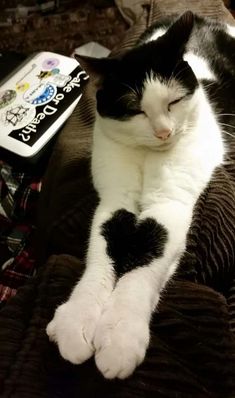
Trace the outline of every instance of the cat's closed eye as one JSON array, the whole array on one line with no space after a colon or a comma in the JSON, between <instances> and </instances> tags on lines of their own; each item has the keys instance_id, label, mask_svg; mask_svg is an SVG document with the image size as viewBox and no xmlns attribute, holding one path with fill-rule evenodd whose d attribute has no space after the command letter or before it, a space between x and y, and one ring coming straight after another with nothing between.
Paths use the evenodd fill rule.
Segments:
<instances>
[{"instance_id":1,"label":"cat's closed eye","mask_svg":"<svg viewBox=\"0 0 235 398\"><path fill-rule=\"evenodd\" d=\"M170 111L172 106L178 103L184 98L186 97L184 96L179 98L178 98L174 100L169 103L168 104L168 111Z\"/></svg>"},{"instance_id":2,"label":"cat's closed eye","mask_svg":"<svg viewBox=\"0 0 235 398\"><path fill-rule=\"evenodd\" d=\"M128 113L133 116L140 115L146 115L146 114L143 110L139 109L130 109L129 108Z\"/></svg>"}]
</instances>

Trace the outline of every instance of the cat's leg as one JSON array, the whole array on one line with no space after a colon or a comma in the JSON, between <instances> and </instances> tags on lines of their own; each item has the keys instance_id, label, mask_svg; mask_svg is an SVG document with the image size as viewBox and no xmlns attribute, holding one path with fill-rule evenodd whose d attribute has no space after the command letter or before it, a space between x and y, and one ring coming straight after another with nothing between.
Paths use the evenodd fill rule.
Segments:
<instances>
[{"instance_id":1,"label":"cat's leg","mask_svg":"<svg viewBox=\"0 0 235 398\"><path fill-rule=\"evenodd\" d=\"M77 364L81 363L92 356L94 349L93 342L94 332L104 304L109 297L113 289L115 281L115 274L113 268L112 262L106 251L106 242L101 232L103 224L111 217L113 212L119 207L116 202L108 205L101 202L97 209L93 220L85 271L79 282L77 283L68 300L57 308L53 319L47 326L47 333L50 339L58 344L59 350L63 357L73 363Z\"/></svg>"},{"instance_id":2,"label":"cat's leg","mask_svg":"<svg viewBox=\"0 0 235 398\"><path fill-rule=\"evenodd\" d=\"M94 350L93 340L96 326L105 302L107 301L113 289L116 279L116 274L113 268L113 261L107 252L107 243L102 230L103 226L112 216L118 209L123 208L135 214L137 198L139 194L141 181L139 168L136 162L137 155L131 152L128 148L122 147L114 142L110 141L99 132L98 138L93 150L93 178L101 200L93 218L86 264L86 269L81 279L75 287L68 301L57 308L54 318L49 324L47 328L47 333L51 339L58 344L61 355L66 359L73 363L81 363L87 359L93 354ZM96 134L93 139L96 140Z\"/></svg>"},{"instance_id":3,"label":"cat's leg","mask_svg":"<svg viewBox=\"0 0 235 398\"><path fill-rule=\"evenodd\" d=\"M123 275L119 280L103 312L96 330L95 341L96 354L95 358L97 366L106 378L126 378L134 371L135 367L143 361L149 343L150 335L149 326L152 314L158 304L160 295L169 279L175 271L185 247L186 237L191 220L192 206L186 206L176 201L169 201L163 204L155 205L142 212L140 225L149 220L155 220L156 226L155 233L151 233L152 239L151 246L155 247L155 251L148 247L149 252L141 253L139 249L135 251L142 257L142 265ZM142 241L149 236L147 229L143 228ZM140 263L137 257L135 262ZM152 257L155 252L155 258Z\"/></svg>"}]
</instances>

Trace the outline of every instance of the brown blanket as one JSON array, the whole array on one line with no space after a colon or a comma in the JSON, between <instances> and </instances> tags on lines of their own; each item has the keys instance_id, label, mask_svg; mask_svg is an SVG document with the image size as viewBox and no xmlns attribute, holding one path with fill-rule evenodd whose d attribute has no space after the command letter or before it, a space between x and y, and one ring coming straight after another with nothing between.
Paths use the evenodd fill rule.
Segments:
<instances>
[{"instance_id":1,"label":"brown blanket","mask_svg":"<svg viewBox=\"0 0 235 398\"><path fill-rule=\"evenodd\" d=\"M92 124L94 117L94 89L91 82L87 87L83 98L58 138L44 181L39 214L39 252L41 265L52 255L36 277L19 292L0 313L0 396L18 398L49 397L87 397L117 397L218 398L235 398L235 340L232 331L235 326L233 314L235 298L234 268L235 250L235 153L232 147L224 167L217 169L211 182L199 200L195 210L193 224L188 237L187 253L182 262L180 271L165 293L160 306L153 319L151 344L144 362L128 380L107 382L98 372L92 359L80 366L73 366L61 358L56 347L48 342L44 327L52 317L55 307L67 297L83 269L88 230L97 200L90 178L89 165ZM233 22L231 15L227 12L220 0L152 0L145 4L139 21L131 29L121 48L131 47L144 29L160 17L172 13L180 13L189 8L200 14Z\"/></svg>"}]
</instances>

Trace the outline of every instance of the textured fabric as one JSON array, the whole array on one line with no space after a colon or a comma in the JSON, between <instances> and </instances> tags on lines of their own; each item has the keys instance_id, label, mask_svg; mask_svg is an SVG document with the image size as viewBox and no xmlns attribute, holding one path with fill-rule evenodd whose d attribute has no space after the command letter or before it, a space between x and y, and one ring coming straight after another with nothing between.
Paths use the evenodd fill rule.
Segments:
<instances>
[{"instance_id":1,"label":"textured fabric","mask_svg":"<svg viewBox=\"0 0 235 398\"><path fill-rule=\"evenodd\" d=\"M40 1L32 0L9 0L1 0L0 27L0 47L1 51L15 51L30 54L35 51L52 51L68 55L72 53L75 48L91 41L95 41L111 49L120 42L120 38L123 37L128 27L128 23L124 19L113 0L64 0L56 1L59 7L55 10L49 13L45 14L39 8L33 7ZM24 6L32 6L31 9L24 8Z\"/></svg>"},{"instance_id":2,"label":"textured fabric","mask_svg":"<svg viewBox=\"0 0 235 398\"><path fill-rule=\"evenodd\" d=\"M164 0L159 0L155 2L155 6L152 8L153 12L153 18L155 19L170 15L172 13L181 11L189 9L194 12L198 13L200 15L205 15L212 18L216 20L220 20L222 19L233 24L234 22L232 15L228 12L226 12L225 6L223 2L219 0L210 1L186 0L167 0L167 2Z\"/></svg>"},{"instance_id":3,"label":"textured fabric","mask_svg":"<svg viewBox=\"0 0 235 398\"><path fill-rule=\"evenodd\" d=\"M109 397L136 398L140 397L217 398L233 398L235 394L235 342L231 327L234 327L234 238L235 214L234 183L235 179L234 150L229 154L226 164L215 171L213 179L201 197L195 209L193 223L188 238L188 246L177 277L169 285L153 318L151 329L151 343L145 361L127 381L105 381L95 368L93 359L80 366L73 366L61 358L56 347L48 342L45 332L45 326L52 317L56 306L67 298L83 269L89 227L98 198L92 186L89 168L92 126L94 119L94 88L90 83L78 106L57 140L44 181L40 202L38 241L42 267L39 275L19 291L0 312L0 394L2 398L63 397ZM148 7L144 7L140 20L131 30L123 44L116 52L132 46L144 29L162 15L184 12L187 7L202 14L233 21L220 0L183 1L179 0L152 0ZM46 266L44 261L52 254Z\"/></svg>"},{"instance_id":4,"label":"textured fabric","mask_svg":"<svg viewBox=\"0 0 235 398\"><path fill-rule=\"evenodd\" d=\"M141 16L143 12L143 7L148 5L150 4L150 0L134 1L136 0L115 0L115 2L121 13L129 25L133 25Z\"/></svg>"},{"instance_id":5,"label":"textured fabric","mask_svg":"<svg viewBox=\"0 0 235 398\"><path fill-rule=\"evenodd\" d=\"M60 357L57 348L53 344L49 344L45 332L46 323L53 316L54 308L69 295L71 287L81 273L82 267L78 259L70 256L61 255L51 257L42 273L18 293L0 313L0 397L5 398L117 398L231 398L235 397L235 350L234 339L228 325L228 315L225 299L213 290L201 285L183 281L175 281L169 287L166 295L152 321L152 330L151 343L144 362L129 379L122 381L106 381L97 370L93 358L80 366L74 366Z\"/></svg>"}]
</instances>

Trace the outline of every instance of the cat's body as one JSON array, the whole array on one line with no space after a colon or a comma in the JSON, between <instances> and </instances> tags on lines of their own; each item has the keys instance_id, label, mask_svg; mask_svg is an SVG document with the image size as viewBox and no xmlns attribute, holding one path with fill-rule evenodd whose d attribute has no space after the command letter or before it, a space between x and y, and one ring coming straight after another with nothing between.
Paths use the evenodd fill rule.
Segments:
<instances>
[{"instance_id":1,"label":"cat's body","mask_svg":"<svg viewBox=\"0 0 235 398\"><path fill-rule=\"evenodd\" d=\"M152 313L158 303L161 292L172 275L176 270L186 245L186 238L192 219L193 210L198 198L210 180L216 167L222 163L226 149L223 138L223 129L219 123L221 117L222 123L234 124L227 120L234 112L234 98L228 98L235 84L235 74L230 65L235 65L235 41L232 37L233 29L223 25L217 26L187 13L172 25L168 31L164 24L148 30L135 49L118 60L111 60L104 64L106 75L97 96L98 113L95 121L92 160L92 171L94 184L101 199L93 220L87 258L87 268L68 301L57 309L55 316L47 329L49 336L58 343L62 356L74 363L81 363L95 353L96 365L107 378L128 376L143 359L149 343L149 325ZM224 42L233 53L229 55L224 47ZM227 95L224 106L222 95ZM217 46L222 49L217 55ZM211 98L219 91L219 96Z\"/></svg>"}]
</instances>

